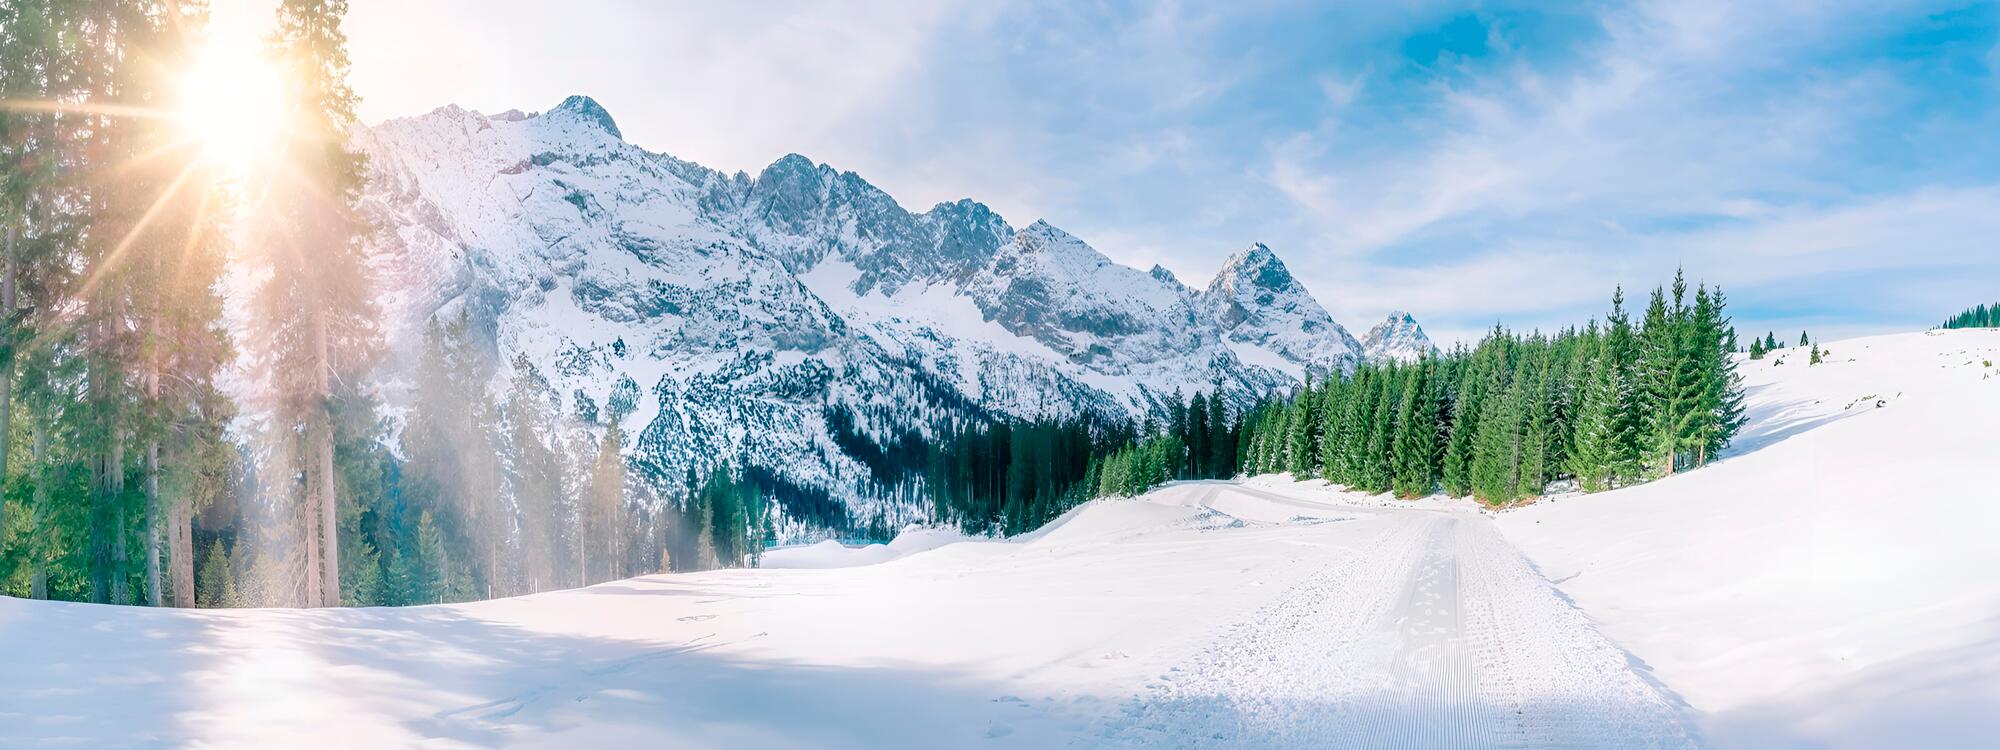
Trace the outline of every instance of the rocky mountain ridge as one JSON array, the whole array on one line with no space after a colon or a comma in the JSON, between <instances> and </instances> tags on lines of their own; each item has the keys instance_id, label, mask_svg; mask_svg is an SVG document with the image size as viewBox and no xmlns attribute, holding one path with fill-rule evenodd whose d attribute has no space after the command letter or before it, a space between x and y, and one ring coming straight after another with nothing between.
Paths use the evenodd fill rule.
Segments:
<instances>
[{"instance_id":1,"label":"rocky mountain ridge","mask_svg":"<svg viewBox=\"0 0 2000 750\"><path fill-rule=\"evenodd\" d=\"M859 176L788 154L754 176L726 173L627 144L611 115L588 97L571 97L546 113L485 115L453 106L371 127L354 138L370 165L362 206L376 228L368 247L379 285L390 357L382 379L392 414L427 325L463 314L494 368L496 388L516 361L535 366L563 411L585 425L616 417L634 440L628 458L636 473L668 492L689 472L725 459L758 465L786 483L827 493L860 512L900 506L851 448L857 438L880 445L994 417L1033 418L1091 414L1104 419L1145 419L1177 394L1220 393L1240 409L1311 374L1344 371L1369 358L1401 358L1418 349L1400 329L1359 341L1342 328L1262 244L1235 255L1204 290L1191 289L1162 271L1146 272L1117 264L1081 240L1040 220L1018 230L981 203L960 199L914 214Z\"/></svg>"}]
</instances>

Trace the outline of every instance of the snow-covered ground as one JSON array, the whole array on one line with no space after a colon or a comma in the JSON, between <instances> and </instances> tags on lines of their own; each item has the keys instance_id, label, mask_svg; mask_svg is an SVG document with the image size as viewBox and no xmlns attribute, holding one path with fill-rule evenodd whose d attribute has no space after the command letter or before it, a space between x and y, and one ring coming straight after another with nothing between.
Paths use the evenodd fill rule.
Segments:
<instances>
[{"instance_id":1,"label":"snow-covered ground","mask_svg":"<svg viewBox=\"0 0 2000 750\"><path fill-rule=\"evenodd\" d=\"M1001 543L923 534L882 548L774 550L771 562L803 567L644 577L577 590L473 604L400 609L173 611L0 600L0 746L400 747L1422 747L1941 746L1982 744L2000 725L2000 551L1992 430L2000 398L2000 331L1835 341L1829 363L1807 369L1802 352L1746 367L1754 420L1740 450L1712 467L1654 484L1492 516L1456 501L1400 502L1270 477L1168 486L1141 499L1094 501L1034 534Z\"/></svg>"},{"instance_id":2,"label":"snow-covered ground","mask_svg":"<svg viewBox=\"0 0 2000 750\"><path fill-rule=\"evenodd\" d=\"M0 600L0 630L12 661L0 692L0 745L404 746L1121 747L1309 747L1553 742L1571 746L1687 744L1679 710L1525 564L1476 511L1341 507L1324 487L1269 489L1203 482L1173 486L1138 500L1096 501L1023 541L954 543L855 568L732 571L640 578L571 591L466 605L399 609L185 612ZM773 553L777 562L838 562L807 548ZM846 550L853 562L875 562L868 550Z\"/></svg>"},{"instance_id":3,"label":"snow-covered ground","mask_svg":"<svg viewBox=\"0 0 2000 750\"><path fill-rule=\"evenodd\" d=\"M1809 367L1806 348L1783 349L1765 360L1743 362L1751 422L1733 454L1715 465L1666 480L1601 495L1563 499L1498 516L1499 528L1618 642L1642 659L1698 711L1710 742L1727 746L1992 747L2000 735L2000 367L2000 329L1902 334L1831 342L1824 364Z\"/></svg>"}]
</instances>

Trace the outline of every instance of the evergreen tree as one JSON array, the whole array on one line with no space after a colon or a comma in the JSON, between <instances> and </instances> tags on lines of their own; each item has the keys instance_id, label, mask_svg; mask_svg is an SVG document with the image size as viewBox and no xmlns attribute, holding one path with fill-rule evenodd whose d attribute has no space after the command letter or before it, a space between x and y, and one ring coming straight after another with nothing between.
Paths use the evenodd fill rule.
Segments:
<instances>
[{"instance_id":1,"label":"evergreen tree","mask_svg":"<svg viewBox=\"0 0 2000 750\"><path fill-rule=\"evenodd\" d=\"M1420 497L1429 494L1436 481L1434 465L1438 416L1434 383L1433 363L1428 359L1418 365L1404 383L1398 403L1393 446L1393 486L1397 495L1406 498Z\"/></svg>"},{"instance_id":2,"label":"evergreen tree","mask_svg":"<svg viewBox=\"0 0 2000 750\"><path fill-rule=\"evenodd\" d=\"M1521 429L1525 391L1519 379L1507 383L1505 373L1498 372L1489 386L1489 395L1484 402L1476 433L1471 471L1472 494L1480 500L1495 504L1508 502L1516 498L1520 484Z\"/></svg>"},{"instance_id":3,"label":"evergreen tree","mask_svg":"<svg viewBox=\"0 0 2000 750\"><path fill-rule=\"evenodd\" d=\"M368 275L357 239L365 233L365 218L354 208L362 181L361 158L347 148L357 99L346 80L349 65L342 23L347 0L282 0L270 49L288 88L287 142L280 150L289 157L258 213L261 222L252 230L266 274L252 301L256 312L248 344L257 357L270 413L275 457L296 478L297 542L303 553L301 603L311 607L337 604L340 574L332 403L336 382L354 382L372 363L377 337ZM270 486L292 489L290 482L270 482Z\"/></svg>"}]
</instances>

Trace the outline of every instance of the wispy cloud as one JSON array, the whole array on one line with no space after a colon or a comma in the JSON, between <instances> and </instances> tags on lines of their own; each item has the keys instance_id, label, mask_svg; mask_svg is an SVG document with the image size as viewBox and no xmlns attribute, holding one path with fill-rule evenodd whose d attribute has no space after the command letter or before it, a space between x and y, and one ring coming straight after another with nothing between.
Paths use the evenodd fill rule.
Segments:
<instances>
[{"instance_id":1,"label":"wispy cloud","mask_svg":"<svg viewBox=\"0 0 2000 750\"><path fill-rule=\"evenodd\" d=\"M965 196L987 201L1018 224L1046 217L1127 263L1165 266L1197 284L1229 253L1253 240L1271 244L1341 319L1362 327L1393 308L1407 308L1444 336L1476 334L1495 321L1544 328L1600 313L1611 284L1652 284L1678 265L1730 287L1739 318L1856 331L1923 324L2000 285L1993 216L2000 216L2000 82L2000 9L1922 2L1643 0L1584 6L1446 0L1336 8L1295 0L1226 4L900 3L710 5L633 2L554 8L519 0L418 3L355 0L349 27L366 118L419 113L448 102L486 110L547 107L571 92L598 96L634 142L725 169L755 170L789 150L859 172L913 208ZM268 17L270 0L217 5L218 16Z\"/></svg>"}]
</instances>

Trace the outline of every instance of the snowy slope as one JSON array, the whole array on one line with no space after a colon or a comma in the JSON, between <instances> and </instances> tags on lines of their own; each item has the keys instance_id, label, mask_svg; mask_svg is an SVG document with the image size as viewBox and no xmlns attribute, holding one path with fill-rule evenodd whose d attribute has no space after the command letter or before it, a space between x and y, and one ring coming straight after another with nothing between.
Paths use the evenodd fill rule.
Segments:
<instances>
[{"instance_id":1,"label":"snowy slope","mask_svg":"<svg viewBox=\"0 0 2000 750\"><path fill-rule=\"evenodd\" d=\"M1635 488L1556 501L1501 516L1499 527L1616 639L1703 713L1712 740L1734 746L1989 747L2000 720L2000 543L2000 460L1993 438L2000 402L2000 329L1913 333L1830 342L1826 362L1810 368L1803 348L1782 349L1762 361L1743 361L1751 423L1726 460L1701 470Z\"/></svg>"},{"instance_id":2,"label":"snowy slope","mask_svg":"<svg viewBox=\"0 0 2000 750\"><path fill-rule=\"evenodd\" d=\"M631 579L577 590L471 604L400 609L169 611L0 599L0 636L12 647L7 678L0 681L0 745L291 747L755 747L800 748L1078 747L1687 746L1692 740L1672 695L1658 690L1468 508L1433 503L1428 510L1341 506L1342 495L1311 487L1251 488L1204 482L1170 487L1143 499L1089 503L1042 532L1011 542L959 542L861 567L812 570L745 570Z\"/></svg>"},{"instance_id":3,"label":"snowy slope","mask_svg":"<svg viewBox=\"0 0 2000 750\"><path fill-rule=\"evenodd\" d=\"M1276 276L1275 295L1241 291L1224 307L1170 277L1117 265L1078 238L1040 221L1018 231L981 203L963 199L912 213L863 179L794 154L754 175L730 175L625 143L612 116L587 97L572 97L546 113L485 115L455 107L377 125L355 137L371 168L363 205L378 230L368 247L378 277L391 358L381 375L392 414L407 405L404 389L426 325L466 314L500 385L518 357L538 368L567 412L591 423L633 400L624 420L637 473L672 492L690 469L737 456L865 507L873 479L828 433L827 410L847 406L860 432L880 442L990 415L1144 417L1176 392L1221 391L1240 407L1293 384L1307 370L1351 362L1359 347L1261 245L1254 274L1241 256L1217 279Z\"/></svg>"}]
</instances>

